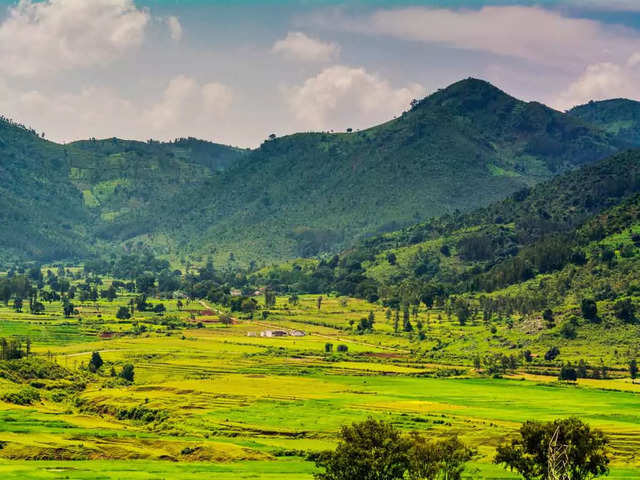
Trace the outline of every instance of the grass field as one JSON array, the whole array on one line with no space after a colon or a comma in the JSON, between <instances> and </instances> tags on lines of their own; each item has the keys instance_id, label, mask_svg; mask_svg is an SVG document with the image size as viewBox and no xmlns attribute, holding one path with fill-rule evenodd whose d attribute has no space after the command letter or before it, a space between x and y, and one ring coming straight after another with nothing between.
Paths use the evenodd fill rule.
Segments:
<instances>
[{"instance_id":1,"label":"grass field","mask_svg":"<svg viewBox=\"0 0 640 480\"><path fill-rule=\"evenodd\" d=\"M283 297L264 319L259 309L254 319L239 318L230 327L215 322L217 315L200 316L200 310L220 308L191 302L179 311L174 300L151 300L168 308L164 316L138 311L132 320L115 320L115 311L130 299L123 295L113 302L102 301L79 306L79 314L65 320L60 304L46 304L46 314L35 316L0 307L0 336L30 336L33 352L83 376L87 388L75 391L48 384L38 385L42 400L25 407L0 401L0 473L4 478L81 479L311 479L314 466L305 455L333 447L339 426L371 416L392 422L405 431L416 430L439 438L455 433L479 452L464 474L472 479L516 479L515 475L491 463L496 446L514 433L525 419L547 420L574 415L606 432L611 441L612 479L628 479L640 477L640 412L637 407L640 387L618 373L607 380L581 380L576 384L559 383L552 377L517 371L507 378L482 377L474 370L468 350L513 352L509 342L522 342L523 333L517 325L492 335L483 324L461 327L439 310L418 313L428 333L422 342L413 335L395 334L381 307L352 299L324 298L320 310L315 296L302 296L299 306L289 306ZM358 336L348 326L373 310L376 317L375 331ZM135 365L135 382L126 385L110 376L111 366L118 370L125 362ZM268 328L305 331L305 337L262 338L258 333ZM92 351L99 351L105 363L96 375L85 370ZM0 378L1 392L17 392L25 386ZM575 346L566 350L575 358L598 355ZM542 353L547 343L531 341L532 349ZM186 323L175 326L166 321L174 317ZM340 344L348 346L348 353L335 353ZM334 345L334 353L324 353L327 342ZM135 410L144 412L139 418L128 415Z\"/></svg>"}]
</instances>

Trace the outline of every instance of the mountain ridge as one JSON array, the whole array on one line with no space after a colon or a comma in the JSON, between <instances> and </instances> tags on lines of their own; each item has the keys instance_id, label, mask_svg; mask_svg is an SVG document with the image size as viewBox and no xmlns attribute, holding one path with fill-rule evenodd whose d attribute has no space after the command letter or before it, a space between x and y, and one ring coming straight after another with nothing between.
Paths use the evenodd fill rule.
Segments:
<instances>
[{"instance_id":1,"label":"mountain ridge","mask_svg":"<svg viewBox=\"0 0 640 480\"><path fill-rule=\"evenodd\" d=\"M358 132L340 133L298 133L268 140L254 150L244 150L194 139L181 139L174 142L141 142L117 139L87 140L60 146L36 136L13 138L18 155L3 157L2 162L26 162L32 155L63 159L56 181L63 185L72 213L79 207L71 185L80 193L82 213L66 216L78 248L68 248L69 256L83 256L121 249L149 248L164 256L213 256L218 262L276 260L336 252L368 236L397 229L448 212L471 209L488 204L538 182L613 154L625 145L621 139L574 116L558 112L537 102L522 102L483 80L465 79L412 104L400 117ZM28 215L22 220L42 246L41 259L60 258L46 252L47 237L65 237L58 229L48 236L39 231L38 222L30 227ZM23 190L24 198L37 197L37 191ZM47 191L46 181L38 190Z\"/></svg>"}]
</instances>

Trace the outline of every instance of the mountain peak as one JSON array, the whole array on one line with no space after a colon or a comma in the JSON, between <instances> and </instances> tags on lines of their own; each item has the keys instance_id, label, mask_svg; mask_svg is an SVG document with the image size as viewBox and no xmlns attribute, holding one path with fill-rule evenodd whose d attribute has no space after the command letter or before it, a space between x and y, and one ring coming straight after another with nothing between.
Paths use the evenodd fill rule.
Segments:
<instances>
[{"instance_id":1,"label":"mountain peak","mask_svg":"<svg viewBox=\"0 0 640 480\"><path fill-rule=\"evenodd\" d=\"M463 114L480 110L487 111L494 111L500 108L506 104L513 104L519 101L506 93L489 82L484 80L470 77L454 83L443 89L440 89L420 102L420 105L426 107L442 107L454 111L459 114Z\"/></svg>"}]
</instances>

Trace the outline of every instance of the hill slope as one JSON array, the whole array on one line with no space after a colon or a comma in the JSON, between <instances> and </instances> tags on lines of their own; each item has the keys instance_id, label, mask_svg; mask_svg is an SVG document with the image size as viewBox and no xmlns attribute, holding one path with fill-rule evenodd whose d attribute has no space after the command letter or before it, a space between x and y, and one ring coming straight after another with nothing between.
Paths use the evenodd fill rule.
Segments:
<instances>
[{"instance_id":1,"label":"hill slope","mask_svg":"<svg viewBox=\"0 0 640 480\"><path fill-rule=\"evenodd\" d=\"M0 225L0 258L65 258L75 256L85 256L88 252L86 239L89 216L84 207L82 196L69 179L69 159L63 147L40 138L34 132L2 118L0 122Z\"/></svg>"},{"instance_id":2,"label":"hill slope","mask_svg":"<svg viewBox=\"0 0 640 480\"><path fill-rule=\"evenodd\" d=\"M297 279L285 281L286 287L303 291L336 291L340 294L392 299L404 295L419 295L445 296L453 293L497 291L572 267L583 269L582 277L590 279L593 287L607 277L601 269L603 263L612 268L614 257L600 247L608 245L620 255L626 251L625 259L640 258L640 250L632 248L634 240L640 246L640 235L636 238L631 234L640 233L639 208L640 200L640 151L628 151L561 176L532 188L517 192L509 198L470 213L445 216L395 232L368 239L330 262L322 262L316 266L307 266ZM610 274L628 279L637 275L637 271L629 267L635 260L620 262L620 272ZM267 270L264 275L274 286L278 286L280 273ZM534 299L540 296L528 291L524 298ZM541 302L551 301L552 295L545 295ZM564 285L565 291L571 287L571 280ZM627 287L620 281L620 289Z\"/></svg>"},{"instance_id":3,"label":"hill slope","mask_svg":"<svg viewBox=\"0 0 640 480\"><path fill-rule=\"evenodd\" d=\"M357 238L394 229L443 213L476 208L569 169L600 159L616 151L619 145L607 134L576 119L536 103L525 103L480 80L468 79L455 84L428 97L397 119L364 131L339 134L317 133L296 134L266 142L229 170L206 183L196 195L186 192L170 205L164 204L152 215L158 222L150 228L168 231L179 247L216 255L222 261L232 252L241 259L279 259L313 255L351 245ZM174 222L163 221L163 212L178 220Z\"/></svg>"},{"instance_id":4,"label":"hill slope","mask_svg":"<svg viewBox=\"0 0 640 480\"><path fill-rule=\"evenodd\" d=\"M74 258L86 258L113 246L106 237L96 245L94 234L120 215L134 213L138 217L152 202L167 201L179 191L193 189L246 154L243 150L194 139L181 139L171 143L125 141L117 139L84 141L61 145L43 139L32 130L5 119L0 119L0 222L8 227L0 230L0 259L25 259L48 260Z\"/></svg>"},{"instance_id":5,"label":"hill slope","mask_svg":"<svg viewBox=\"0 0 640 480\"><path fill-rule=\"evenodd\" d=\"M626 99L612 99L603 101L592 101L587 104L575 107L567 113L572 116L583 120L601 128L615 136L619 141L626 142L635 146L640 146L640 102Z\"/></svg>"},{"instance_id":6,"label":"hill slope","mask_svg":"<svg viewBox=\"0 0 640 480\"><path fill-rule=\"evenodd\" d=\"M5 215L20 215L19 228L3 234L8 238L4 245L18 256L22 238L26 238L24 257L50 259L85 255L115 247L129 249L149 246L162 255L211 255L221 262L233 257L247 263L251 260L277 260L337 251L369 236L396 229L443 213L470 210L492 202L565 171L598 160L618 150L624 143L605 131L540 104L519 101L486 82L469 78L423 99L397 119L363 131L351 133L301 133L265 142L259 149L247 151L187 138L170 143L124 141L117 139L84 141L62 146L45 141L27 130L12 128L3 141L2 166L13 172L0 180L0 186L18 200L5 208Z\"/></svg>"}]
</instances>

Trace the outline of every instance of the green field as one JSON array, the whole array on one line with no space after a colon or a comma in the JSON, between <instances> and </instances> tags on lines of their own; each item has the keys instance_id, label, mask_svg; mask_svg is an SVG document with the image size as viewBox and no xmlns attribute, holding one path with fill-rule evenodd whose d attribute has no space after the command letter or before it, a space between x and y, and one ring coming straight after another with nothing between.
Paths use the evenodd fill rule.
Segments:
<instances>
[{"instance_id":1,"label":"green field","mask_svg":"<svg viewBox=\"0 0 640 480\"><path fill-rule=\"evenodd\" d=\"M462 328L437 309L418 313L432 337L450 338L450 345L434 354L428 338L421 342L407 334L395 334L381 307L353 299L324 298L319 311L316 296L303 296L297 307L280 298L263 320L260 309L254 319L240 318L227 327L217 322L217 314L201 317L202 309L219 307L190 302L179 311L175 300L151 299L151 303L162 303L169 309L164 316L142 311L126 322L114 319L117 307L126 304L129 298L121 295L115 302L98 301L82 305L71 319L62 317L60 303L47 304L45 315L19 314L7 307L0 308L0 336L30 336L34 353L80 375L87 387L76 391L44 380L38 386L42 400L26 407L0 401L0 471L5 478L136 479L180 478L185 479L310 479L315 468L306 455L333 447L340 425L372 417L387 420L405 431L416 430L437 438L455 433L478 452L464 478L485 479L519 478L490 462L497 445L514 433L525 419L547 420L574 415L606 432L611 439L612 479L635 478L640 474L640 414L637 410L639 387L620 373L610 380L580 380L578 384L559 383L552 377L517 371L502 379L478 375L464 350L483 341L493 348L485 326L471 325ZM357 335L345 327L372 311L378 319L373 332ZM126 363L135 365L134 384L119 383L108 372ZM268 328L297 329L306 332L302 337L265 338L257 333ZM96 375L85 371L92 351L100 351L105 364ZM19 392L25 385L0 378L2 392ZM142 407L148 416L131 420L122 414ZM178 318L186 322L175 328L162 324L165 318ZM333 343L334 354L325 354L325 343ZM348 346L348 353L335 353L339 344ZM517 325L509 335L518 336Z\"/></svg>"}]
</instances>

